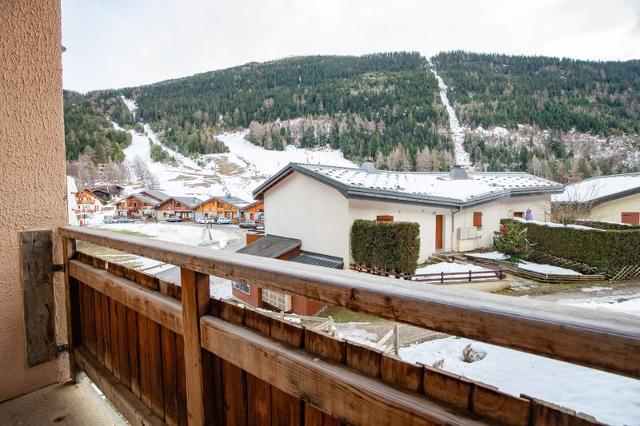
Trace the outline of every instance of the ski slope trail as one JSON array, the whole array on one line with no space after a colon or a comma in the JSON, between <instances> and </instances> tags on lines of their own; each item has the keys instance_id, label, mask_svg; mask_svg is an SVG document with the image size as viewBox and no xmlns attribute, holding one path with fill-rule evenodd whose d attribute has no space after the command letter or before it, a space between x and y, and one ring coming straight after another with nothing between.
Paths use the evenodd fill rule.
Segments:
<instances>
[{"instance_id":1,"label":"ski slope trail","mask_svg":"<svg viewBox=\"0 0 640 426\"><path fill-rule=\"evenodd\" d=\"M446 109L449 117L449 123L450 131L455 151L454 153L456 165L467 167L471 166L470 156L465 150L463 145L465 136L464 129L460 124L455 111L448 97L448 88L441 77L437 73L435 67L430 62L430 70L434 75L438 83L440 98Z\"/></svg>"},{"instance_id":2,"label":"ski slope trail","mask_svg":"<svg viewBox=\"0 0 640 426\"><path fill-rule=\"evenodd\" d=\"M303 149L289 145L282 151L267 150L246 140L247 130L218 134L217 138L229 148L229 153L201 155L196 159L185 156L163 145L163 149L177 161L174 165L152 161L150 154L150 141L160 144L159 137L147 123L143 123L144 133L128 130L132 137L132 142L124 151L126 159L132 165L138 156L145 163L158 182L158 189L170 195L196 197L204 200L213 196L232 195L248 201L253 200L252 191L267 179L289 163L293 162L350 167L357 167L354 163L344 158L341 151L328 148ZM135 114L137 106L132 99L123 99L131 112ZM126 188L132 192L142 188L142 184L138 183ZM114 123L115 128L122 130L118 125Z\"/></svg>"}]
</instances>

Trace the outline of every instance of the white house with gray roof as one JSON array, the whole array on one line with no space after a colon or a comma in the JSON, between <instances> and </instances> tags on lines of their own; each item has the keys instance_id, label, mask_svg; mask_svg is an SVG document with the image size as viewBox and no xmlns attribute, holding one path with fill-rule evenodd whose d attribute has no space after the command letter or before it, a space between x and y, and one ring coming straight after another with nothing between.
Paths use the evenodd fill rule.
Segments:
<instances>
[{"instance_id":1,"label":"white house with gray roof","mask_svg":"<svg viewBox=\"0 0 640 426\"><path fill-rule=\"evenodd\" d=\"M594 177L566 186L564 192L553 195L552 201L556 210L568 209L568 213L573 212L582 219L627 223L636 225L640 224L640 173L626 173L613 175Z\"/></svg>"},{"instance_id":2,"label":"white house with gray roof","mask_svg":"<svg viewBox=\"0 0 640 426\"><path fill-rule=\"evenodd\" d=\"M551 194L563 192L563 185L525 173L508 172L504 173L471 172L455 167L450 173L420 172L397 172L376 170L371 167L351 168L291 163L257 188L253 194L255 198L264 200L266 233L300 239L304 250L323 253L344 259L345 266L350 263L349 235L351 224L357 219L405 221L420 223L420 262L436 251L465 251L491 246L493 233L499 230L500 219L529 214L532 219L545 220L549 218L551 207Z\"/></svg>"}]
</instances>

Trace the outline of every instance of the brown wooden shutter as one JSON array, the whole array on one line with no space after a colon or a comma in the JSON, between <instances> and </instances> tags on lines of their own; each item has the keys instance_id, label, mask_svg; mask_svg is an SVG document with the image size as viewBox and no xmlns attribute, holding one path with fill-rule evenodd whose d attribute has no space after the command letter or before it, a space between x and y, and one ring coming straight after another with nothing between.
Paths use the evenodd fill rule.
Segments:
<instances>
[{"instance_id":1,"label":"brown wooden shutter","mask_svg":"<svg viewBox=\"0 0 640 426\"><path fill-rule=\"evenodd\" d=\"M379 215L376 217L376 221L385 222L393 222L394 218L393 216L389 215Z\"/></svg>"},{"instance_id":2,"label":"brown wooden shutter","mask_svg":"<svg viewBox=\"0 0 640 426\"><path fill-rule=\"evenodd\" d=\"M482 212L474 212L473 215L473 226L477 227L479 230L482 226L482 216L483 216Z\"/></svg>"},{"instance_id":3,"label":"brown wooden shutter","mask_svg":"<svg viewBox=\"0 0 640 426\"><path fill-rule=\"evenodd\" d=\"M514 212L514 217L522 218L524 217L524 213L520 211L521 212Z\"/></svg>"}]
</instances>

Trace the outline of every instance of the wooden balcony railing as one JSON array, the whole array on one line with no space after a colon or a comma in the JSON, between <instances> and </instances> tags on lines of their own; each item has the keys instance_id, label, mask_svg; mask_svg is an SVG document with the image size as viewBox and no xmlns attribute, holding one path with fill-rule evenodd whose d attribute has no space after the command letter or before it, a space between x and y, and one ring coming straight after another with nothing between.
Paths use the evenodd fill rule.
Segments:
<instances>
[{"instance_id":1,"label":"wooden balcony railing","mask_svg":"<svg viewBox=\"0 0 640 426\"><path fill-rule=\"evenodd\" d=\"M78 227L61 228L65 248L71 351L77 365L87 373L133 424L319 424L595 424L589 417L530 398L509 396L492 387L430 367L409 363L372 348L336 339L259 311L209 297L209 274L272 290L299 295L416 326L504 346L640 379L640 327L633 317L528 300L443 288L426 288L421 284L240 254L214 252L209 249L121 235ZM76 239L181 266L181 286L163 285L155 278L74 251Z\"/></svg>"}]
</instances>

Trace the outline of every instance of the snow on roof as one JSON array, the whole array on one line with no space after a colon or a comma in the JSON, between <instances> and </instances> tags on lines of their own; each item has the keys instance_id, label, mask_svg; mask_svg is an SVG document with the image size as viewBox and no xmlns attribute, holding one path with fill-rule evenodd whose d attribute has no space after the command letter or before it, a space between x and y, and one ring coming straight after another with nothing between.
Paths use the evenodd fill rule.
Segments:
<instances>
[{"instance_id":1,"label":"snow on roof","mask_svg":"<svg viewBox=\"0 0 640 426\"><path fill-rule=\"evenodd\" d=\"M384 198L398 198L426 202L431 202L449 205L472 204L513 194L524 193L554 192L562 191L563 185L525 173L480 173L468 172L468 179L451 179L448 172L401 172L377 170L367 171L362 169L308 164L291 164L254 191L254 195L260 194L278 180L280 175L290 169L296 170L310 175L347 192L350 195L366 195Z\"/></svg>"},{"instance_id":2,"label":"snow on roof","mask_svg":"<svg viewBox=\"0 0 640 426\"><path fill-rule=\"evenodd\" d=\"M194 208L202 202L203 201L198 198L194 197L189 197L175 196L170 198L185 205L190 208ZM168 201L170 199L168 199L164 201Z\"/></svg>"},{"instance_id":3,"label":"snow on roof","mask_svg":"<svg viewBox=\"0 0 640 426\"><path fill-rule=\"evenodd\" d=\"M629 173L623 174L594 177L566 186L565 191L552 197L552 201L556 202L583 203L603 201L628 195L635 192L640 192L640 173Z\"/></svg>"},{"instance_id":4,"label":"snow on roof","mask_svg":"<svg viewBox=\"0 0 640 426\"><path fill-rule=\"evenodd\" d=\"M216 198L227 203L234 205L237 207L244 207L252 203L234 196L222 196L220 197L214 197Z\"/></svg>"}]
</instances>

